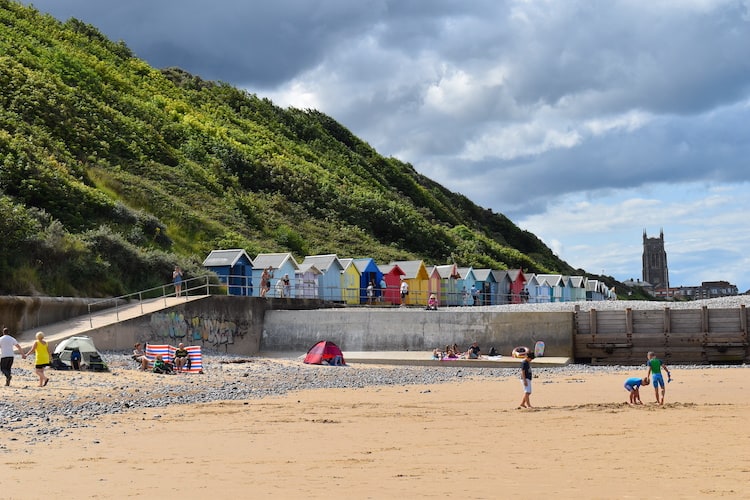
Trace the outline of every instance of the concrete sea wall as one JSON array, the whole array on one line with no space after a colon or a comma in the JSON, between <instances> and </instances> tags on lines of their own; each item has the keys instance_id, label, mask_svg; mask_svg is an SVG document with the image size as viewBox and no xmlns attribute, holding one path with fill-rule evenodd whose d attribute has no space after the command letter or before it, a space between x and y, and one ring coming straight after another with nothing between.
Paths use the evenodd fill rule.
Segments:
<instances>
[{"instance_id":1,"label":"concrete sea wall","mask_svg":"<svg viewBox=\"0 0 750 500\"><path fill-rule=\"evenodd\" d=\"M42 297L20 296L0 296L0 325L7 327L14 334L22 331L36 328L89 313L89 304L93 299L65 297Z\"/></svg>"},{"instance_id":2,"label":"concrete sea wall","mask_svg":"<svg viewBox=\"0 0 750 500\"><path fill-rule=\"evenodd\" d=\"M421 309L348 309L295 311L277 310L266 312L261 343L262 351L305 351L318 340L331 340L345 351L376 351L429 350L455 343L465 349L471 342L477 341L486 354L492 346L507 355L515 347L522 345L532 347L537 340L545 341L547 356L571 357L573 352L573 314L568 312L501 312L464 309L429 311Z\"/></svg>"},{"instance_id":3,"label":"concrete sea wall","mask_svg":"<svg viewBox=\"0 0 750 500\"><path fill-rule=\"evenodd\" d=\"M96 329L88 332L101 350L130 350L134 343L200 344L209 349L234 354L253 355L263 352L305 352L318 340L331 340L347 351L409 351L427 350L455 343L464 348L476 340L486 354L493 347L507 355L516 345L532 346L538 339L546 342L546 355L568 357L573 356L573 314L568 312L492 312L468 309L444 309L435 311L413 308L342 308L317 300L279 299L264 299L253 297L211 296L201 300L186 302L164 310ZM88 314L86 299L62 299L46 298L0 302L0 309L17 324L14 332Z\"/></svg>"}]
</instances>

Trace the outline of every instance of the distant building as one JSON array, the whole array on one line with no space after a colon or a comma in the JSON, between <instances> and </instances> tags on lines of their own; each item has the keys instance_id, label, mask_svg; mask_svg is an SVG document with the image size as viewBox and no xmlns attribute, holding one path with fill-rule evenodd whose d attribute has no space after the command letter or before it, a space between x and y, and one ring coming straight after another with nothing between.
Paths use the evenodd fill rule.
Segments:
<instances>
[{"instance_id":1,"label":"distant building","mask_svg":"<svg viewBox=\"0 0 750 500\"><path fill-rule=\"evenodd\" d=\"M635 280L635 282L632 278L623 282L624 285L631 288L637 287L642 288L645 292L651 294L649 295L655 296L655 292L654 287L651 283L639 280Z\"/></svg>"},{"instance_id":2,"label":"distant building","mask_svg":"<svg viewBox=\"0 0 750 500\"><path fill-rule=\"evenodd\" d=\"M738 287L725 281L706 281L699 286L672 288L672 297L677 298L695 300L715 298L721 297L739 295Z\"/></svg>"},{"instance_id":3,"label":"distant building","mask_svg":"<svg viewBox=\"0 0 750 500\"><path fill-rule=\"evenodd\" d=\"M667 261L667 257L664 244L664 235L661 229L659 238L648 238L644 228L643 237L642 278L644 282L650 283L656 289L669 289L669 282Z\"/></svg>"}]
</instances>

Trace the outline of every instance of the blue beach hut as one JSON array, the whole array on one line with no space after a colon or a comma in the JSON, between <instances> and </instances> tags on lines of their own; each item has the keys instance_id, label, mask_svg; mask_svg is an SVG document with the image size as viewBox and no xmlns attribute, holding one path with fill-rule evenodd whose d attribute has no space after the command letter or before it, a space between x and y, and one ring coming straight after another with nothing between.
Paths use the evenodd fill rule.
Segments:
<instances>
[{"instance_id":1,"label":"blue beach hut","mask_svg":"<svg viewBox=\"0 0 750 500\"><path fill-rule=\"evenodd\" d=\"M212 250L203 262L202 266L217 274L221 283L227 285L229 295L248 296L253 295L252 276L253 262L243 249L229 249L225 250Z\"/></svg>"},{"instance_id":2,"label":"blue beach hut","mask_svg":"<svg viewBox=\"0 0 750 500\"><path fill-rule=\"evenodd\" d=\"M318 295L321 299L339 302L343 301L342 294L341 276L345 268L336 254L326 254L324 255L306 256L301 264L310 264L315 266L321 273L318 277L318 284L319 290Z\"/></svg>"},{"instance_id":3,"label":"blue beach hut","mask_svg":"<svg viewBox=\"0 0 750 500\"><path fill-rule=\"evenodd\" d=\"M270 267L272 271L271 286L271 290L268 296L278 296L277 287L278 283L285 275L289 277L290 281L289 297L294 297L295 289L295 274L300 268L291 253L263 253L257 255L253 262L253 282L260 284L262 274L264 269ZM260 296L260 288L258 285L253 292L253 296Z\"/></svg>"},{"instance_id":4,"label":"blue beach hut","mask_svg":"<svg viewBox=\"0 0 750 500\"><path fill-rule=\"evenodd\" d=\"M377 287L383 275L373 258L355 258L352 262L359 272L360 274L360 286L359 293L360 303L367 303L366 289L371 279Z\"/></svg>"}]
</instances>

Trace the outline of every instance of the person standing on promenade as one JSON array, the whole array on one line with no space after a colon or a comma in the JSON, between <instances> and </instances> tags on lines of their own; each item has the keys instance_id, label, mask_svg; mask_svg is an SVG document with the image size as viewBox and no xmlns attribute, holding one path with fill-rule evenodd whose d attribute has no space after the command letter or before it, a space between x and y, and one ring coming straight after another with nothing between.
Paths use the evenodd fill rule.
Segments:
<instances>
[{"instance_id":1,"label":"person standing on promenade","mask_svg":"<svg viewBox=\"0 0 750 500\"><path fill-rule=\"evenodd\" d=\"M181 269L179 266L175 266L173 273L173 282L175 290L175 296L181 296L181 291L183 278L183 274Z\"/></svg>"},{"instance_id":2,"label":"person standing on promenade","mask_svg":"<svg viewBox=\"0 0 750 500\"><path fill-rule=\"evenodd\" d=\"M400 287L401 307L402 305L402 307L406 305L406 299L409 293L409 286L406 280L402 280Z\"/></svg>"},{"instance_id":3,"label":"person standing on promenade","mask_svg":"<svg viewBox=\"0 0 750 500\"><path fill-rule=\"evenodd\" d=\"M49 378L45 376L45 368L50 365L51 357L48 344L44 339L44 333L40 331L36 333L36 340L25 356L28 357L32 352L35 353L35 370L39 379L39 386L42 387L47 385L49 381Z\"/></svg>"},{"instance_id":4,"label":"person standing on promenade","mask_svg":"<svg viewBox=\"0 0 750 500\"><path fill-rule=\"evenodd\" d=\"M521 368L520 375L523 382L524 392L524 396L518 408L532 408L530 401L530 396L532 392L532 375L531 362L535 357L533 352L527 351L526 355L522 363Z\"/></svg>"},{"instance_id":5,"label":"person standing on promenade","mask_svg":"<svg viewBox=\"0 0 750 500\"><path fill-rule=\"evenodd\" d=\"M2 336L0 336L0 369L2 373L6 378L5 385L9 386L12 378L11 371L14 360L14 349L17 349L24 360L26 357L21 347L15 338L9 335L9 329L3 326L2 332Z\"/></svg>"},{"instance_id":6,"label":"person standing on promenade","mask_svg":"<svg viewBox=\"0 0 750 500\"><path fill-rule=\"evenodd\" d=\"M272 268L273 267L269 266L264 269L261 275L261 284L260 297L266 297L267 293L271 289L270 281L273 277Z\"/></svg>"},{"instance_id":7,"label":"person standing on promenade","mask_svg":"<svg viewBox=\"0 0 750 500\"><path fill-rule=\"evenodd\" d=\"M655 391L656 402L660 405L664 405L665 385L661 371L663 367L668 376L668 382L671 382L671 373L664 362L656 357L654 352L648 352L647 359L648 370L646 376L647 377L651 374L651 382ZM659 393L659 388L661 388L661 399Z\"/></svg>"}]
</instances>

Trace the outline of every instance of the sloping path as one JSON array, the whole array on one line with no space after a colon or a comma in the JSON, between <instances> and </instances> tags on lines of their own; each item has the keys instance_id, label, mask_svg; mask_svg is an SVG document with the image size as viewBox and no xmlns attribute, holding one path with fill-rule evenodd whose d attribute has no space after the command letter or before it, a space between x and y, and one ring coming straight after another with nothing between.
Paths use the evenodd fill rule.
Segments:
<instances>
[{"instance_id":1,"label":"sloping path","mask_svg":"<svg viewBox=\"0 0 750 500\"><path fill-rule=\"evenodd\" d=\"M163 297L138 301L123 305L72 318L68 320L23 331L16 337L20 344L25 347L33 343L36 332L42 331L47 341L55 344L61 340L76 335L82 335L92 330L149 314L188 302L204 299L208 295L196 295L198 296L175 297Z\"/></svg>"}]
</instances>

